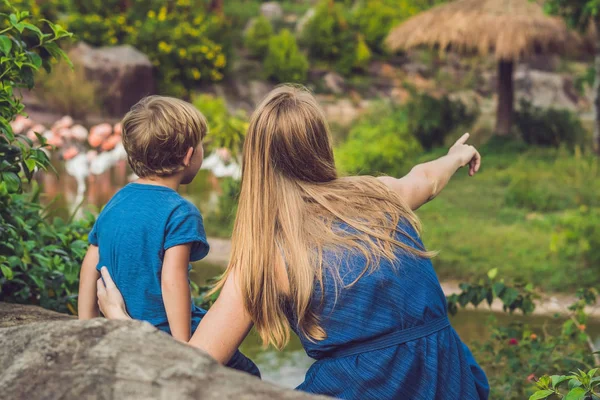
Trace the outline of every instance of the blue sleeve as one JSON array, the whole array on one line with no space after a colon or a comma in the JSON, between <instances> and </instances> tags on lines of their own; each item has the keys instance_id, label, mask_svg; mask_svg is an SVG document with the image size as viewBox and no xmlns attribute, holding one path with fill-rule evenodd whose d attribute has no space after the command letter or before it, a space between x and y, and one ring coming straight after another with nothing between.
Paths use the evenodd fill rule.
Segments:
<instances>
[{"instance_id":1,"label":"blue sleeve","mask_svg":"<svg viewBox=\"0 0 600 400\"><path fill-rule=\"evenodd\" d=\"M184 203L174 209L167 223L165 235L164 248L165 251L172 247L185 244L191 244L190 261L197 261L202 259L208 254L209 248L204 228L202 216L196 207L190 204Z\"/></svg>"},{"instance_id":2,"label":"blue sleeve","mask_svg":"<svg viewBox=\"0 0 600 400\"><path fill-rule=\"evenodd\" d=\"M90 244L98 247L97 227L98 223L98 219L97 219L88 235L88 243Z\"/></svg>"}]
</instances>

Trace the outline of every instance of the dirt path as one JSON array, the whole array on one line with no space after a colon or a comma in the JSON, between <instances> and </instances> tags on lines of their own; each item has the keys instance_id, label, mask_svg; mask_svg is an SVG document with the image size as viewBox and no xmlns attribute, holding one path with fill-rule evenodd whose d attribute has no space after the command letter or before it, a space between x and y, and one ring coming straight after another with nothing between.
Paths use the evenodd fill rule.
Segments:
<instances>
[{"instance_id":1,"label":"dirt path","mask_svg":"<svg viewBox=\"0 0 600 400\"><path fill-rule=\"evenodd\" d=\"M566 313L568 308L576 299L574 295L559 293L557 294L542 294L542 299L536 302L536 308L533 315L553 315L557 313ZM211 249L209 255L203 260L209 263L225 267L229 260L231 252L231 240L220 238L208 238ZM460 293L459 285L459 281L444 281L441 284L443 290L446 295L456 294ZM600 318L600 309L597 307L593 308L588 308L588 312L592 318ZM495 312L502 312L502 302L497 299L492 304L491 309ZM483 311L488 310L487 303L481 305L478 309Z\"/></svg>"}]
</instances>

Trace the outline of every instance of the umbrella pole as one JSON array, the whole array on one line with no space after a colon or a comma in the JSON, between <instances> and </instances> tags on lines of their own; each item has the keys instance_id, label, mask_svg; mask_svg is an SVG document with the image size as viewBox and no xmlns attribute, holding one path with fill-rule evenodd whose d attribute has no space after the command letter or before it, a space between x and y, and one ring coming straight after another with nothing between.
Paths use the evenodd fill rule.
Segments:
<instances>
[{"instance_id":1,"label":"umbrella pole","mask_svg":"<svg viewBox=\"0 0 600 400\"><path fill-rule=\"evenodd\" d=\"M514 106L513 75L513 62L500 60L498 66L498 99L496 129L496 134L502 136L506 136L510 134L513 120Z\"/></svg>"}]
</instances>

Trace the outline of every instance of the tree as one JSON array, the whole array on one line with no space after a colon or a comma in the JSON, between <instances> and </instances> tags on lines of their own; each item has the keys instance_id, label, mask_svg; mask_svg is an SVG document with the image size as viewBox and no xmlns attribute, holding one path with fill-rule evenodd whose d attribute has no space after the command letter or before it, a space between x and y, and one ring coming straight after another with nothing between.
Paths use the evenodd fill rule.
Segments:
<instances>
[{"instance_id":1,"label":"tree","mask_svg":"<svg viewBox=\"0 0 600 400\"><path fill-rule=\"evenodd\" d=\"M595 47L595 70L594 91L595 95L594 104L595 113L594 136L593 147L597 154L600 155L600 0L546 0L545 8L548 13L556 15L562 16L568 25L584 33L590 32L590 28L593 27Z\"/></svg>"}]
</instances>

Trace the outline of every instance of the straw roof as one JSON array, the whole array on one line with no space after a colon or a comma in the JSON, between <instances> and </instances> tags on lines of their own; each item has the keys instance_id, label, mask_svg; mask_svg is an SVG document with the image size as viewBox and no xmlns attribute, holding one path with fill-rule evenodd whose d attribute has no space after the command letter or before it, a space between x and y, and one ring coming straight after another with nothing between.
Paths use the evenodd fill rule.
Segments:
<instances>
[{"instance_id":1,"label":"straw roof","mask_svg":"<svg viewBox=\"0 0 600 400\"><path fill-rule=\"evenodd\" d=\"M435 46L445 50L451 49L466 52L476 51L483 55L494 54L497 60L514 61L533 54L546 53L556 53L561 54L580 46L581 40L577 34L569 30L561 18L548 16L540 5L530 0L455 0L428 10L409 19L392 30L385 42L391 50L407 49L419 46Z\"/></svg>"}]
</instances>

